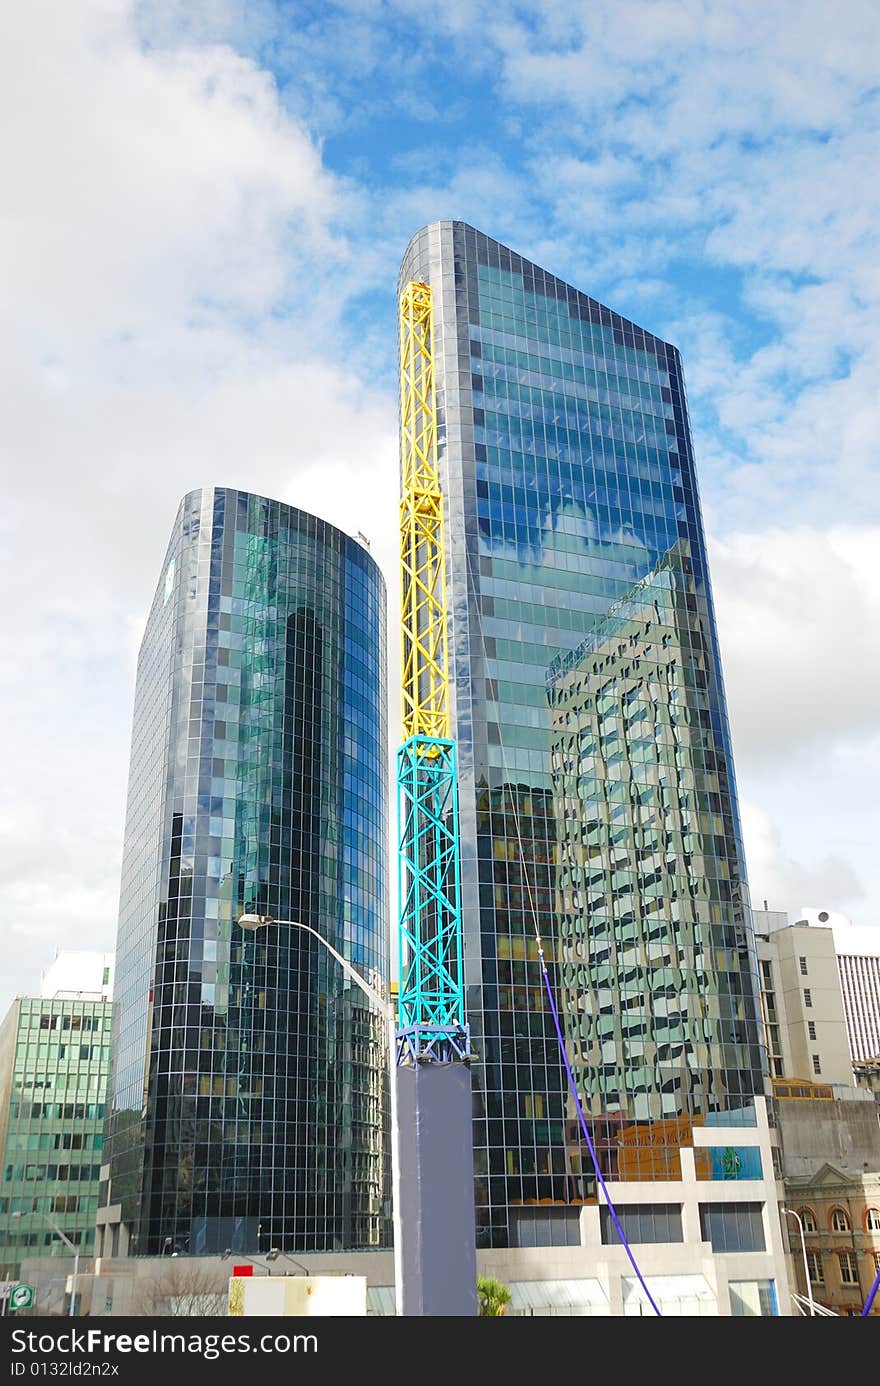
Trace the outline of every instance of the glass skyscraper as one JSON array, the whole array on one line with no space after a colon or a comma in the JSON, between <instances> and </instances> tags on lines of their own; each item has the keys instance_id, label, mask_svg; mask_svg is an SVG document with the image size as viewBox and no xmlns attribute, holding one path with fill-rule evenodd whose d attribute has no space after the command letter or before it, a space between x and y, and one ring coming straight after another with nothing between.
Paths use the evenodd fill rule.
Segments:
<instances>
[{"instance_id":1,"label":"glass skyscraper","mask_svg":"<svg viewBox=\"0 0 880 1386\"><path fill-rule=\"evenodd\" d=\"M378 986L388 980L386 642L384 581L365 546L319 519L279 502L222 487L188 493L180 505L147 625L138 666L118 937L113 1069L109 1095L108 1152L113 1203L119 1203L133 1253L350 1249L384 1244L389 1231L386 1104L387 1060L384 1023L323 947L287 920L311 926ZM243 911L278 920L248 932L236 922Z\"/></svg>"},{"instance_id":2,"label":"glass skyscraper","mask_svg":"<svg viewBox=\"0 0 880 1386\"><path fill-rule=\"evenodd\" d=\"M577 1242L577 1206L597 1201L596 1182L567 1089L539 966L537 934L550 961L570 1059L606 1178L679 1180L678 1152L699 1126L749 1124L753 1096L764 1092L757 977L729 734L680 355L676 349L463 223L442 221L419 231L406 251L399 281L432 285L440 463L446 503L453 713L459 756L466 999L477 1060L474 1067L478 1242L495 1246ZM714 1177L708 1154L696 1177Z\"/></svg>"}]
</instances>

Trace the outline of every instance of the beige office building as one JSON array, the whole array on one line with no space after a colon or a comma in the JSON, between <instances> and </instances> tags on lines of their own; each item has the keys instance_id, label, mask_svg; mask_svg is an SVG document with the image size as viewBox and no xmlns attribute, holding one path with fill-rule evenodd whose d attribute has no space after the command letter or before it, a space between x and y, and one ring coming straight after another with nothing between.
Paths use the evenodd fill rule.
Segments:
<instances>
[{"instance_id":1,"label":"beige office building","mask_svg":"<svg viewBox=\"0 0 880 1386\"><path fill-rule=\"evenodd\" d=\"M790 924L785 912L753 911L762 979L762 1003L772 1077L799 1078L831 1084L853 1085L853 1072L832 927L811 924L805 919Z\"/></svg>"}]
</instances>

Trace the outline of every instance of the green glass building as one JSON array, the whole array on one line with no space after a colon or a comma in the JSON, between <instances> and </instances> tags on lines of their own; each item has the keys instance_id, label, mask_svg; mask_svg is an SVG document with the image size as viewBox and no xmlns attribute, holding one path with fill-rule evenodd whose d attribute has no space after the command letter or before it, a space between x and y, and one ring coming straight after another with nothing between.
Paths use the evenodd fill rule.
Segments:
<instances>
[{"instance_id":1,"label":"green glass building","mask_svg":"<svg viewBox=\"0 0 880 1386\"><path fill-rule=\"evenodd\" d=\"M388 979L385 585L365 545L293 506L242 491L208 486L185 496L180 506L146 627L138 665L118 930L114 1051L107 1131L111 1189L132 1254L334 1250L383 1245L390 1231L386 1039L382 1020L324 947L290 922L309 926L378 986ZM252 932L237 924L243 912L275 920Z\"/></svg>"},{"instance_id":2,"label":"green glass building","mask_svg":"<svg viewBox=\"0 0 880 1386\"><path fill-rule=\"evenodd\" d=\"M71 1256L70 1250L52 1229L56 1227L85 1255L93 1250L98 1201L113 1004L105 1000L16 998L0 1030L0 1278L16 1279L22 1259L42 1255Z\"/></svg>"},{"instance_id":3,"label":"green glass building","mask_svg":"<svg viewBox=\"0 0 880 1386\"><path fill-rule=\"evenodd\" d=\"M729 810L732 797L725 759L707 752L711 724L707 688L711 652L697 605L697 587L686 543L674 545L650 573L616 604L583 643L547 670L551 715L551 759L557 827L556 904L562 993L574 1069L603 1112L600 1134L606 1175L617 1177L681 1177L676 1137L685 1139L695 1117L701 1124L730 1113L752 1095L744 1077L757 1036L753 1033L745 908L741 894L726 895L738 869L737 845ZM669 1140L642 1146L635 1138L641 1122L661 1133L665 1121ZM576 1149L569 1150L569 1172L582 1172Z\"/></svg>"}]
</instances>

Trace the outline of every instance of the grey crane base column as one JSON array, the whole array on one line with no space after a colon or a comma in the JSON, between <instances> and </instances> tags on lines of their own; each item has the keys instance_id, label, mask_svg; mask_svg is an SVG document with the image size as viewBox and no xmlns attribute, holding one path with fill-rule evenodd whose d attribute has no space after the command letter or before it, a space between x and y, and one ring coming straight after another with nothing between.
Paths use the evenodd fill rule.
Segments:
<instances>
[{"instance_id":1,"label":"grey crane base column","mask_svg":"<svg viewBox=\"0 0 880 1386\"><path fill-rule=\"evenodd\" d=\"M467 1062L430 1062L398 1067L399 1183L401 1241L402 1313L406 1316L473 1316L477 1315L471 1076Z\"/></svg>"}]
</instances>

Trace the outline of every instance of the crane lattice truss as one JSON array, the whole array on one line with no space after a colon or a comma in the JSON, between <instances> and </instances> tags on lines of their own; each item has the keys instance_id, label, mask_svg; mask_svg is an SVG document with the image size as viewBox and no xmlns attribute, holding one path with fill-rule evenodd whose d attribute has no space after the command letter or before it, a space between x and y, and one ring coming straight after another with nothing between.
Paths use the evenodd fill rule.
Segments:
<instances>
[{"instance_id":1,"label":"crane lattice truss","mask_svg":"<svg viewBox=\"0 0 880 1386\"><path fill-rule=\"evenodd\" d=\"M456 748L450 736L443 511L437 456L436 400L433 361L432 290L427 284L409 282L400 303L400 355L402 478L401 518L403 743L398 752L399 905L400 972L398 1062L469 1057L469 1033L464 1018Z\"/></svg>"}]
</instances>

